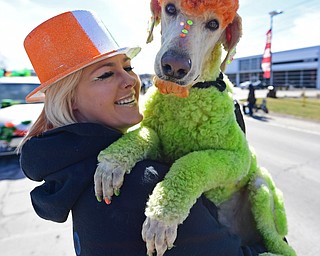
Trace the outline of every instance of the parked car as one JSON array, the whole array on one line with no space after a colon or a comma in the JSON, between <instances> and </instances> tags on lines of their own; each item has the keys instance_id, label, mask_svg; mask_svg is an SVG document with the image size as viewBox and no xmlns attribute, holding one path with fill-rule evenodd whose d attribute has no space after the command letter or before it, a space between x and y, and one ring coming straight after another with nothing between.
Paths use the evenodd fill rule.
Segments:
<instances>
[{"instance_id":1,"label":"parked car","mask_svg":"<svg viewBox=\"0 0 320 256\"><path fill-rule=\"evenodd\" d=\"M153 84L153 79L154 75L152 74L139 74L139 75L141 82L141 88L140 92L143 96L147 91Z\"/></svg>"},{"instance_id":2,"label":"parked car","mask_svg":"<svg viewBox=\"0 0 320 256\"><path fill-rule=\"evenodd\" d=\"M239 84L239 87L242 89L248 89L250 84L252 84L255 89L263 89L267 87L266 84L264 84L261 80L258 80L254 81L245 81Z\"/></svg>"},{"instance_id":3,"label":"parked car","mask_svg":"<svg viewBox=\"0 0 320 256\"><path fill-rule=\"evenodd\" d=\"M149 88L153 85L151 80L147 80L145 79L146 80L141 80L141 88L140 92L141 94L145 94Z\"/></svg>"},{"instance_id":4,"label":"parked car","mask_svg":"<svg viewBox=\"0 0 320 256\"><path fill-rule=\"evenodd\" d=\"M26 104L25 98L27 94L40 85L40 83L37 77L0 77L0 100L1 104L0 111L0 156L15 154L15 149L23 138L39 115L43 108L43 104L41 103Z\"/></svg>"}]
</instances>

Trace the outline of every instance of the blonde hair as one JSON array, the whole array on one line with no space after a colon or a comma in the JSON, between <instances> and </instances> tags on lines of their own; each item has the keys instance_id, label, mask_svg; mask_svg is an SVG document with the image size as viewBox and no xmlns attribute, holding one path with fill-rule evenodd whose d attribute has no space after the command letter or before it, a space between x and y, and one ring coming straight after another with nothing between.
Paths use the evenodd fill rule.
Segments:
<instances>
[{"instance_id":1,"label":"blonde hair","mask_svg":"<svg viewBox=\"0 0 320 256\"><path fill-rule=\"evenodd\" d=\"M76 89L82 74L82 70L81 70L69 75L61 80L51 85L44 90L45 96L44 107L41 113L38 118L32 126L16 150L19 152L26 141L35 136L39 136L44 132L49 130L55 128L78 122L75 117L73 111L72 107L75 100L75 95Z\"/></svg>"}]
</instances>

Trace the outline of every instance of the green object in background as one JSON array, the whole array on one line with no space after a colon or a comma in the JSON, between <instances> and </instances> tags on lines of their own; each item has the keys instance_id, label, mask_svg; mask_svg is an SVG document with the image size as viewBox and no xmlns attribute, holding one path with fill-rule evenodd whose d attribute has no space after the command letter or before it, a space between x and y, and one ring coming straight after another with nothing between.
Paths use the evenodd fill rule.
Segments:
<instances>
[{"instance_id":1,"label":"green object in background","mask_svg":"<svg viewBox=\"0 0 320 256\"><path fill-rule=\"evenodd\" d=\"M9 107L10 106L14 104L13 100L9 99L3 99L1 102L1 108Z\"/></svg>"},{"instance_id":2,"label":"green object in background","mask_svg":"<svg viewBox=\"0 0 320 256\"><path fill-rule=\"evenodd\" d=\"M25 120L27 121L22 121L21 124L26 125L32 124L30 123L33 121L29 120Z\"/></svg>"},{"instance_id":3,"label":"green object in background","mask_svg":"<svg viewBox=\"0 0 320 256\"><path fill-rule=\"evenodd\" d=\"M11 71L11 75L9 75L13 77L20 76L31 76L31 70L27 69L22 69L24 70L17 70Z\"/></svg>"},{"instance_id":4,"label":"green object in background","mask_svg":"<svg viewBox=\"0 0 320 256\"><path fill-rule=\"evenodd\" d=\"M16 129L16 127L12 126L1 126L0 129L0 140L4 140L8 142L11 142L13 134L13 133Z\"/></svg>"},{"instance_id":5,"label":"green object in background","mask_svg":"<svg viewBox=\"0 0 320 256\"><path fill-rule=\"evenodd\" d=\"M5 71L4 69L0 69L0 77L6 76L7 77L19 77L30 76L32 75L32 71L29 69L16 70L10 71Z\"/></svg>"},{"instance_id":6,"label":"green object in background","mask_svg":"<svg viewBox=\"0 0 320 256\"><path fill-rule=\"evenodd\" d=\"M12 122L8 122L0 126L0 141L5 141L9 144L12 140L13 136L17 137L22 137L26 135L28 125L29 125L33 122L30 120L24 120L26 121L22 121L20 125L15 126ZM22 124L22 128L21 126Z\"/></svg>"}]
</instances>

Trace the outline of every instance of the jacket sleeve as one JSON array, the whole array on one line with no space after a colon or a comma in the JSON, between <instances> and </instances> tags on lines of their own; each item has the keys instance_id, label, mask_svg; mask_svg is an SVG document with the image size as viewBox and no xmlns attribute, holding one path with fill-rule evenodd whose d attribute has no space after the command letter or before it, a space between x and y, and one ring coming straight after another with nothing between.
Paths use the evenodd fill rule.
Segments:
<instances>
[{"instance_id":1,"label":"jacket sleeve","mask_svg":"<svg viewBox=\"0 0 320 256\"><path fill-rule=\"evenodd\" d=\"M31 198L33 206L36 212L41 218L57 222L65 222L71 209L81 193L91 185L93 181L93 174L94 170L90 171L96 160L92 159L75 164L49 175L44 178L44 183L31 191Z\"/></svg>"}]
</instances>

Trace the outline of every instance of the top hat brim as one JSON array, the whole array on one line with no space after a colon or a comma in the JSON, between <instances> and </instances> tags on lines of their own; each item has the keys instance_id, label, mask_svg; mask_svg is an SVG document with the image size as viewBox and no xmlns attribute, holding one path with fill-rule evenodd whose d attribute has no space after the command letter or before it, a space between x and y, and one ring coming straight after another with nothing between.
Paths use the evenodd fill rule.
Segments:
<instances>
[{"instance_id":1,"label":"top hat brim","mask_svg":"<svg viewBox=\"0 0 320 256\"><path fill-rule=\"evenodd\" d=\"M95 57L87 61L80 63L79 64L68 69L56 76L48 80L43 83L38 87L31 92L26 96L26 103L44 102L45 98L44 90L55 83L80 70L95 63L114 56L121 54L125 54L128 58L132 59L133 58L141 51L141 47L126 47L124 48L120 48L116 50L114 50L110 52L95 56Z\"/></svg>"}]
</instances>

